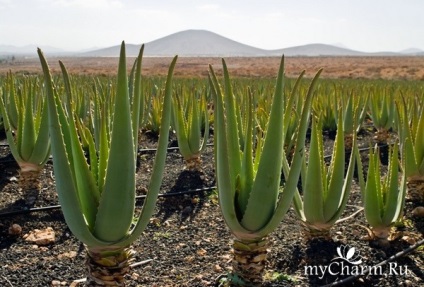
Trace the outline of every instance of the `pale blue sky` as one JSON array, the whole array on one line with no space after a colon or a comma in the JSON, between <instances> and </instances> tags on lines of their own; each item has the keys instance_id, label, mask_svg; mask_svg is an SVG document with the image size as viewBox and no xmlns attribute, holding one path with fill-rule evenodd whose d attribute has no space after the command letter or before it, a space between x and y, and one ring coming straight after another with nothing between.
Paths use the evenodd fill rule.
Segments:
<instances>
[{"instance_id":1,"label":"pale blue sky","mask_svg":"<svg viewBox=\"0 0 424 287\"><path fill-rule=\"evenodd\" d=\"M118 45L123 39L128 43L137 44L146 43L176 32L188 29L205 29L240 42L263 49L276 49L311 43L321 43L342 45L351 49L368 52L383 51L398 51L410 48L424 49L424 0L278 0L241 1L219 0L151 0L147 1L123 0L0 0L0 45L8 45L23 46L28 45L51 46L69 51L75 51L95 47L104 47Z\"/></svg>"}]
</instances>

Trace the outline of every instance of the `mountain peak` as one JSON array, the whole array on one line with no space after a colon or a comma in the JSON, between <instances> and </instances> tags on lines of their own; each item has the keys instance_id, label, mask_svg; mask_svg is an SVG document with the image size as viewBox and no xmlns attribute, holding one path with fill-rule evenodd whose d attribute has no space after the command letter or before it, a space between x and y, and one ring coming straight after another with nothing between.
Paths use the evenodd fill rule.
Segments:
<instances>
[{"instance_id":1,"label":"mountain peak","mask_svg":"<svg viewBox=\"0 0 424 287\"><path fill-rule=\"evenodd\" d=\"M243 44L209 31L205 30L185 30L167 36L145 44L145 55L156 56L168 56L177 54L181 56L252 56L265 55L267 54L266 50L261 49Z\"/></svg>"},{"instance_id":2,"label":"mountain peak","mask_svg":"<svg viewBox=\"0 0 424 287\"><path fill-rule=\"evenodd\" d=\"M150 42L145 43L144 56L170 57L177 55L184 57L248 57L271 56L279 56L283 55L290 56L374 56L395 55L399 56L406 55L423 55L424 51L417 49L409 49L396 53L391 52L369 53L357 51L335 45L315 43L275 50L266 50L244 44L225 37L211 31L200 29L189 29L174 33ZM83 52L66 52L45 47L44 52L64 55L102 57L115 57L119 56L120 45ZM6 55L21 54L36 54L36 49L32 47L24 49L22 48L0 45L0 54ZM126 44L126 54L133 57L137 56L141 45Z\"/></svg>"}]
</instances>

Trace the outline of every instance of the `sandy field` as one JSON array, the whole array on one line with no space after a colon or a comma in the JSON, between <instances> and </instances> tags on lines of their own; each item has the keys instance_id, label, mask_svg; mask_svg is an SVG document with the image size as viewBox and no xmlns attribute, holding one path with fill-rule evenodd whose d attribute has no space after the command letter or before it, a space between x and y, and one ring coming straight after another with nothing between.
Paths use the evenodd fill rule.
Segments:
<instances>
[{"instance_id":1,"label":"sandy field","mask_svg":"<svg viewBox=\"0 0 424 287\"><path fill-rule=\"evenodd\" d=\"M391 57L382 56L378 57L286 57L286 75L295 77L304 69L308 77L312 77L319 68L325 68L320 78L352 78L387 79L424 80L424 57ZM116 75L118 58L111 57L107 58L46 57L53 72L60 72L58 61L62 60L70 73L77 74L91 74ZM231 75L235 77L274 77L277 73L280 57L257 57L253 58L243 57L230 57L225 59ZM206 77L208 72L208 65L212 64L217 72L221 71L221 58L195 57L179 57L175 72L175 76L186 77ZM0 61L0 75L4 75L9 71L16 73L41 73L41 68L38 58L18 58ZM172 59L166 58L144 57L143 62L143 75L148 76L166 75L168 67ZM132 63L134 58L128 58L128 67Z\"/></svg>"}]
</instances>

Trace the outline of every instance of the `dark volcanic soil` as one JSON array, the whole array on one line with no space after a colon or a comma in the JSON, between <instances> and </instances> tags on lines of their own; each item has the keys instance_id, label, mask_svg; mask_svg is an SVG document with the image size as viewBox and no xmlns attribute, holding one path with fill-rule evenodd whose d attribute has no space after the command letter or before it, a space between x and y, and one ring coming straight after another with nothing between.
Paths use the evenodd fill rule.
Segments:
<instances>
[{"instance_id":1,"label":"dark volcanic soil","mask_svg":"<svg viewBox=\"0 0 424 287\"><path fill-rule=\"evenodd\" d=\"M128 286L215 286L217 278L226 274L230 269L232 237L221 215L215 191L211 190L182 195L164 196L158 200L155 214L142 236L133 245L137 261L152 260L133 268L128 278ZM4 216L8 212L58 204L51 163L48 163L42 175L42 190L34 204L29 207L25 201L25 195L18 188L19 173L4 139L0 152L0 287L70 286L74 280L82 279L85 274L84 264L85 256L84 247L75 238L66 226L60 209ZM365 266L372 266L407 248L422 237L424 228L423 220L415 218L410 214L415 205L407 201L405 212L405 226L397 229L403 234L384 249L362 238L367 235L363 211L333 227L333 241L307 241L303 236L300 222L291 208L279 227L270 237L271 241L265 286L323 286L349 276L345 275L315 274L305 273L307 266L327 266L337 255L336 248L346 244L359 252ZM208 147L203 156L203 172L184 171L184 164L178 150L169 150L161 194L167 194L215 186L212 147ZM424 276L423 271L424 261L423 248L416 250L393 261L392 267L397 266L398 274L389 274L388 264L381 269L387 276L374 274L359 277L351 283L346 283L338 286L424 286ZM43 229L51 226L56 236L55 242L46 246L38 246L24 240L25 235L36 229ZM142 195L151 169L153 152L140 152L140 162L137 181L138 194ZM355 180L346 210L342 217L348 217L361 206L360 192ZM8 230L12 224L19 224L22 228L21 235L9 235ZM146 136L141 148L155 147L155 141L150 137ZM331 151L331 141L326 139L327 153ZM369 137L363 136L362 145L367 146ZM362 155L366 160L366 152Z\"/></svg>"}]
</instances>

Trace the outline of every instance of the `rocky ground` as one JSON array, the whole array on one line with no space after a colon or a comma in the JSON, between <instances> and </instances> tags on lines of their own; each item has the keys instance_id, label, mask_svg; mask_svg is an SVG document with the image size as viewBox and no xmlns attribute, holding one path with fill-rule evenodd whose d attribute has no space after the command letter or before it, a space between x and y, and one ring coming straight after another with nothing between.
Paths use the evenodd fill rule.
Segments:
<instances>
[{"instance_id":1,"label":"rocky ground","mask_svg":"<svg viewBox=\"0 0 424 287\"><path fill-rule=\"evenodd\" d=\"M143 234L133 245L136 252L135 260L141 264L133 267L128 277L128 286L219 286L219 278L224 279L231 270L231 248L232 236L221 215L216 190L199 191L183 194L179 193L201 188L215 187L212 147L208 147L202 157L203 163L201 173L184 170L184 162L178 150L169 150L161 193L153 218ZM3 139L0 152L0 286L10 287L83 286L77 281L85 276L84 262L86 257L84 247L71 233L65 223L60 209L53 206L58 204L51 162L47 163L41 177L42 189L35 201L31 200L31 194L25 194L18 186L19 177L18 168L10 154L8 147ZM362 211L352 216L363 205L356 180L352 184L352 190L348 204L343 216L346 220L334 226L331 240L308 240L303 236L301 224L291 208L280 225L270 237L271 243L266 277L264 286L321 286L347 278L349 274L341 274L340 270L334 270L335 276L316 268L331 265L337 254L337 248L343 246L354 247L361 257L363 266L374 266L407 248L422 239L424 228L424 221L411 215L416 204L406 202L404 222L397 229L397 238L384 248L364 239L367 234L367 224ZM416 287L424 285L424 251L421 247L384 265L380 273L357 277L350 283L342 283L337 286L409 286ZM153 152L141 151L139 157L139 166L137 174L137 195L143 195L152 164ZM53 242L29 242L28 237L36 230L48 229L55 235ZM145 135L141 148L155 147L155 138ZM28 208L41 208L53 205L51 209L28 212ZM326 153L331 152L331 140L326 136ZM369 138L365 135L361 137L364 146ZM18 229L9 230L14 224L19 225ZM141 208L141 198L136 207ZM366 160L366 151L362 155ZM170 146L176 146L174 141Z\"/></svg>"}]
</instances>

